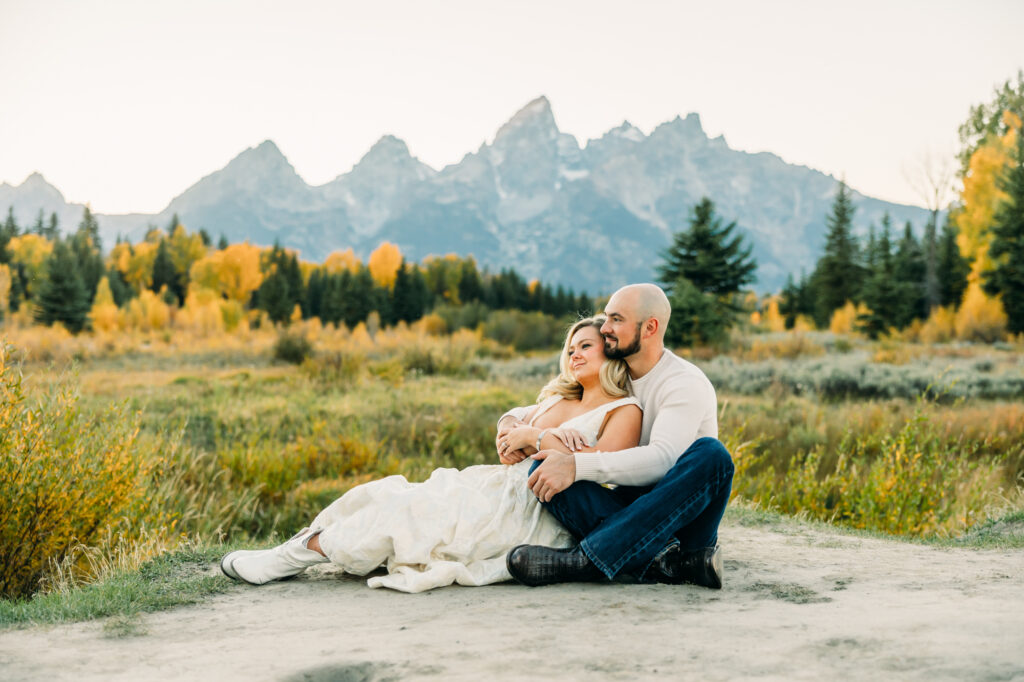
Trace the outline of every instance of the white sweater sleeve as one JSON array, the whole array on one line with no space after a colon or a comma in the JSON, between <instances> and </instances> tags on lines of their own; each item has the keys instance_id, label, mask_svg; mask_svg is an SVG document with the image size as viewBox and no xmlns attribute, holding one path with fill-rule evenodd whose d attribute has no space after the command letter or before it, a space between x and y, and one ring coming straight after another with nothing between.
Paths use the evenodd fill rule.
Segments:
<instances>
[{"instance_id":1,"label":"white sweater sleeve","mask_svg":"<svg viewBox=\"0 0 1024 682\"><path fill-rule=\"evenodd\" d=\"M665 387L663 396L659 396L656 415L652 426L649 444L614 452L576 453L576 479L630 486L651 485L660 480L675 463L679 456L697 439L700 428L707 417L708 408L715 412L716 400L709 386L695 380L683 382L673 382L673 386Z\"/></svg>"}]
</instances>

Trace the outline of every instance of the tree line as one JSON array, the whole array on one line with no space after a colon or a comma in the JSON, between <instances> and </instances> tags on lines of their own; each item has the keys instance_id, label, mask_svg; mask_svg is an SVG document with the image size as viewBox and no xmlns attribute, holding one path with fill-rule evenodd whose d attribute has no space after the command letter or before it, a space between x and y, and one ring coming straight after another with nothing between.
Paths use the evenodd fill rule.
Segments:
<instances>
[{"instance_id":1,"label":"tree line","mask_svg":"<svg viewBox=\"0 0 1024 682\"><path fill-rule=\"evenodd\" d=\"M56 214L23 231L10 208L0 230L0 315L27 307L35 321L48 325L58 322L74 333L90 327L93 308L100 303L123 308L139 297L157 297L168 306L182 308L204 293L248 311L262 311L270 322L286 325L295 319L319 318L322 322L355 326L376 312L382 325L416 321L437 307L471 304L490 310L507 309L561 316L591 311L594 303L586 293L526 280L511 267L495 273L479 268L472 256L429 257L419 264L407 262L397 247L385 241L363 263L350 249L330 254L323 264L300 261L297 254L276 244L268 249L245 243L230 244L223 236L215 246L206 231L189 232L175 215L165 230L151 227L143 241L133 244L119 238L108 254L104 255L95 217L87 206L75 232L62 237Z\"/></svg>"}]
</instances>

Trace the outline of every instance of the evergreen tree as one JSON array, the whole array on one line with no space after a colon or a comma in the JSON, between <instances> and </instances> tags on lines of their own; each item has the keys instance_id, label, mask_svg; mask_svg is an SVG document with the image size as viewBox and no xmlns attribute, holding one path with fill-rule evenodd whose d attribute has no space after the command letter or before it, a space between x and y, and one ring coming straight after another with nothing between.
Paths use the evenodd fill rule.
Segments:
<instances>
[{"instance_id":1,"label":"evergreen tree","mask_svg":"<svg viewBox=\"0 0 1024 682\"><path fill-rule=\"evenodd\" d=\"M204 228L200 228L199 233L202 242L205 247L210 247L212 243L212 239L208 232Z\"/></svg>"},{"instance_id":2,"label":"evergreen tree","mask_svg":"<svg viewBox=\"0 0 1024 682\"><path fill-rule=\"evenodd\" d=\"M326 276L326 272L320 268L316 268L310 275L309 281L307 285L305 303L303 310L303 314L304 318L316 317L320 318L321 322L325 322L322 313L323 303L323 299L327 281Z\"/></svg>"},{"instance_id":3,"label":"evergreen tree","mask_svg":"<svg viewBox=\"0 0 1024 682\"><path fill-rule=\"evenodd\" d=\"M178 214L174 213L171 220L166 228L167 235L171 236L180 223L180 220Z\"/></svg>"},{"instance_id":4,"label":"evergreen tree","mask_svg":"<svg viewBox=\"0 0 1024 682\"><path fill-rule=\"evenodd\" d=\"M937 264L937 277L939 284L939 305L959 307L968 283L968 275L970 271L970 262L964 258L957 242L958 230L955 224L947 215L939 242Z\"/></svg>"},{"instance_id":5,"label":"evergreen tree","mask_svg":"<svg viewBox=\"0 0 1024 682\"><path fill-rule=\"evenodd\" d=\"M924 238L922 246L924 251L925 271L923 286L925 313L929 314L933 309L941 304L940 295L940 285L938 277L938 249L937 218L938 210L935 209L926 224Z\"/></svg>"},{"instance_id":6,"label":"evergreen tree","mask_svg":"<svg viewBox=\"0 0 1024 682\"><path fill-rule=\"evenodd\" d=\"M41 284L36 300L35 318L38 322L49 325L60 321L72 334L82 330L86 323L91 305L85 286L79 273L76 260L70 249L62 240L58 240L48 260L47 275Z\"/></svg>"},{"instance_id":7,"label":"evergreen tree","mask_svg":"<svg viewBox=\"0 0 1024 682\"><path fill-rule=\"evenodd\" d=\"M279 270L275 271L264 279L257 291L259 307L267 312L268 316L273 322L287 324L290 320L293 307L286 275Z\"/></svg>"},{"instance_id":8,"label":"evergreen tree","mask_svg":"<svg viewBox=\"0 0 1024 682\"><path fill-rule=\"evenodd\" d=\"M76 231L70 238L70 247L77 261L80 274L83 280L90 302L95 296L96 289L105 270L101 249L98 224L88 205L83 210L83 216Z\"/></svg>"},{"instance_id":9,"label":"evergreen tree","mask_svg":"<svg viewBox=\"0 0 1024 682\"><path fill-rule=\"evenodd\" d=\"M712 345L719 344L726 341L733 311L727 309L723 310L724 305L720 299L707 295L687 279L681 278L675 282L669 295L672 313L665 337L666 344L673 346L690 346L699 344Z\"/></svg>"},{"instance_id":10,"label":"evergreen tree","mask_svg":"<svg viewBox=\"0 0 1024 682\"><path fill-rule=\"evenodd\" d=\"M923 250L914 236L911 224L907 222L894 259L894 282L898 290L901 304L893 322L897 328L904 328L914 320L925 317L926 311L924 292L924 284L926 272L926 264Z\"/></svg>"},{"instance_id":11,"label":"evergreen tree","mask_svg":"<svg viewBox=\"0 0 1024 682\"><path fill-rule=\"evenodd\" d=\"M46 230L44 219L44 211L41 207L37 215L36 221L33 226L31 232L43 236Z\"/></svg>"},{"instance_id":12,"label":"evergreen tree","mask_svg":"<svg viewBox=\"0 0 1024 682\"><path fill-rule=\"evenodd\" d=\"M106 276L114 303L119 307L123 306L135 296L135 291L125 279L122 273L115 268L111 267L106 272Z\"/></svg>"},{"instance_id":13,"label":"evergreen tree","mask_svg":"<svg viewBox=\"0 0 1024 682\"><path fill-rule=\"evenodd\" d=\"M41 235L51 241L55 240L60 236L59 227L59 221L55 212L51 212L48 224L43 229Z\"/></svg>"},{"instance_id":14,"label":"evergreen tree","mask_svg":"<svg viewBox=\"0 0 1024 682\"><path fill-rule=\"evenodd\" d=\"M991 295L1000 295L1008 319L1007 330L1015 334L1024 333L1024 134L1017 135L1017 144L1014 156L1007 172L1000 178L999 186L1009 196L998 207L991 230L989 253L994 265L984 273L984 290Z\"/></svg>"},{"instance_id":15,"label":"evergreen tree","mask_svg":"<svg viewBox=\"0 0 1024 682\"><path fill-rule=\"evenodd\" d=\"M891 222L887 213L883 218L881 231L879 237L869 242L868 259L870 270L864 286L863 301L871 312L858 318L858 328L872 338L876 338L890 327L894 326L903 307L905 298L896 281L896 265L892 250L891 235Z\"/></svg>"},{"instance_id":16,"label":"evergreen tree","mask_svg":"<svg viewBox=\"0 0 1024 682\"><path fill-rule=\"evenodd\" d=\"M374 296L374 282L368 268L361 266L353 277L346 271L342 274L350 279L344 299L342 314L344 323L351 329L355 327L359 322L364 322L373 310Z\"/></svg>"},{"instance_id":17,"label":"evergreen tree","mask_svg":"<svg viewBox=\"0 0 1024 682\"><path fill-rule=\"evenodd\" d=\"M725 339L739 309L730 299L739 292L741 287L754 281L757 264L751 255L752 247L744 244L743 236L735 233L736 223L723 224L722 219L715 215L713 201L705 197L694 207L688 228L674 235L673 243L663 255L664 261L658 268L659 277L673 305L673 314L666 332L666 341L675 344L688 344L696 342L717 343ZM564 309L564 301L558 305Z\"/></svg>"},{"instance_id":18,"label":"evergreen tree","mask_svg":"<svg viewBox=\"0 0 1024 682\"><path fill-rule=\"evenodd\" d=\"M819 327L826 327L833 311L844 305L847 300L859 300L864 271L859 262L860 256L858 243L852 232L852 220L855 209L852 203L850 192L845 183L841 181L831 212L827 219L827 231L824 253L811 277L812 285L816 294L815 311L815 321Z\"/></svg>"},{"instance_id":19,"label":"evergreen tree","mask_svg":"<svg viewBox=\"0 0 1024 682\"><path fill-rule=\"evenodd\" d=\"M178 297L178 277L165 240L162 239L158 245L153 264L151 286L151 290L159 294L165 286L167 292L172 295L179 301L184 299Z\"/></svg>"},{"instance_id":20,"label":"evergreen tree","mask_svg":"<svg viewBox=\"0 0 1024 682\"><path fill-rule=\"evenodd\" d=\"M403 262L397 273L393 292L392 313L396 321L412 322L421 318L425 312L429 298L429 292L424 278L418 267L414 265L407 265Z\"/></svg>"},{"instance_id":21,"label":"evergreen tree","mask_svg":"<svg viewBox=\"0 0 1024 682\"><path fill-rule=\"evenodd\" d=\"M321 277L319 300L319 311L318 316L324 325L331 323L337 325L340 319L340 309L341 305L340 292L340 276L324 271ZM312 293L312 276L310 282Z\"/></svg>"},{"instance_id":22,"label":"evergreen tree","mask_svg":"<svg viewBox=\"0 0 1024 682\"><path fill-rule=\"evenodd\" d=\"M475 261L471 258L467 258L461 261L458 289L459 299L461 303L465 304L483 299L483 287L480 275L477 269Z\"/></svg>"},{"instance_id":23,"label":"evergreen tree","mask_svg":"<svg viewBox=\"0 0 1024 682\"><path fill-rule=\"evenodd\" d=\"M225 236L222 233L218 241L217 250L224 251L229 245L229 244Z\"/></svg>"},{"instance_id":24,"label":"evergreen tree","mask_svg":"<svg viewBox=\"0 0 1024 682\"><path fill-rule=\"evenodd\" d=\"M737 293L744 286L755 281L756 261L751 257L752 245L744 245L743 235L733 233L736 228L735 221L723 226L723 220L715 215L713 202L705 196L694 208L688 229L675 233L673 243L663 255L664 263L658 267L659 279L670 289L681 279L686 279L702 293L721 298Z\"/></svg>"},{"instance_id":25,"label":"evergreen tree","mask_svg":"<svg viewBox=\"0 0 1024 682\"><path fill-rule=\"evenodd\" d=\"M9 206L7 217L0 229L0 263L9 263L11 256L9 252L8 247L10 240L18 235L19 229L13 213L13 206Z\"/></svg>"}]
</instances>

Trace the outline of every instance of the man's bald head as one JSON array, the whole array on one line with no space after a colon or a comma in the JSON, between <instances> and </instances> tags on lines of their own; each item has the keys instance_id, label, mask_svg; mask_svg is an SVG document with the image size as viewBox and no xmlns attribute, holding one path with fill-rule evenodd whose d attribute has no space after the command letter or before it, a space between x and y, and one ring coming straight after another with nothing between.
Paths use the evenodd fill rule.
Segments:
<instances>
[{"instance_id":1,"label":"man's bald head","mask_svg":"<svg viewBox=\"0 0 1024 682\"><path fill-rule=\"evenodd\" d=\"M641 283L628 285L621 288L614 293L605 308L609 312L616 311L624 313L638 322L653 318L658 321L657 338L662 341L670 318L671 306L665 293L659 286L648 283Z\"/></svg>"}]
</instances>

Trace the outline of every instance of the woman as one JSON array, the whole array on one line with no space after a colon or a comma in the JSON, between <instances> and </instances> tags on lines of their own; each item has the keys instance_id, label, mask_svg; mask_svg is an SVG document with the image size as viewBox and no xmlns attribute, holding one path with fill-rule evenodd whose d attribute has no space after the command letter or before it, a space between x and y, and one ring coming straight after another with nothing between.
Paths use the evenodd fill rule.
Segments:
<instances>
[{"instance_id":1,"label":"woman","mask_svg":"<svg viewBox=\"0 0 1024 682\"><path fill-rule=\"evenodd\" d=\"M231 552L222 559L221 569L230 577L257 585L295 575L311 565L331 561L350 574L365 575L386 563L389 575L370 578L369 586L416 592L451 584L482 585L511 579L504 562L508 551L520 544L539 544L555 547L570 547L574 540L529 491L526 482L532 460L526 456L540 449L615 451L638 445L642 415L637 401L626 392L628 372L623 361L606 358L600 329L604 318L588 318L575 323L566 337L560 361L560 374L545 386L525 422L512 429L497 443L499 458L507 465L478 465L463 470L437 469L424 483L410 483L402 476L391 476L353 488L320 513L308 527L282 545L269 550Z\"/></svg>"}]
</instances>

